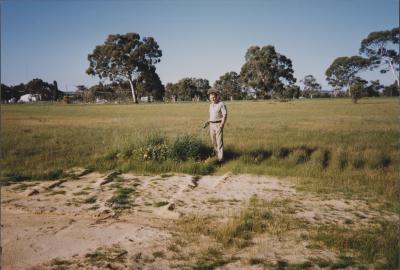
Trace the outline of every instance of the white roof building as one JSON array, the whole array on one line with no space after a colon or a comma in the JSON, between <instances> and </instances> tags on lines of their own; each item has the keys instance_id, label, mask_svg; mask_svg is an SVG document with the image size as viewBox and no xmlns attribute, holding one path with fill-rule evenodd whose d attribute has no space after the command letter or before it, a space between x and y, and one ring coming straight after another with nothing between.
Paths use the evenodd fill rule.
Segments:
<instances>
[{"instance_id":1,"label":"white roof building","mask_svg":"<svg viewBox=\"0 0 400 270\"><path fill-rule=\"evenodd\" d=\"M41 96L38 94L24 94L26 95L22 95L18 101L19 103L23 103L36 102L40 100L41 100Z\"/></svg>"}]
</instances>

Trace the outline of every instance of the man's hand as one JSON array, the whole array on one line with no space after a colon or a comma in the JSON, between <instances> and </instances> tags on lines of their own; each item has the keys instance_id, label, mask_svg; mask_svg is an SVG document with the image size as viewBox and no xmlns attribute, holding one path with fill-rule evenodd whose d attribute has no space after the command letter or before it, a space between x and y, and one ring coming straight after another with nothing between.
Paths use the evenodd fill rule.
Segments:
<instances>
[{"instance_id":1,"label":"man's hand","mask_svg":"<svg viewBox=\"0 0 400 270\"><path fill-rule=\"evenodd\" d=\"M206 121L204 122L202 127L205 128L209 125L209 121Z\"/></svg>"}]
</instances>

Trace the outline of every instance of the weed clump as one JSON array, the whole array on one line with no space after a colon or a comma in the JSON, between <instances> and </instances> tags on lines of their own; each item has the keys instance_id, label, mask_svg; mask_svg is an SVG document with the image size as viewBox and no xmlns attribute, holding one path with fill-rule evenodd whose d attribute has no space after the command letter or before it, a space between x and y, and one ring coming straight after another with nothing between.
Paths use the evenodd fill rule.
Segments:
<instances>
[{"instance_id":1,"label":"weed clump","mask_svg":"<svg viewBox=\"0 0 400 270\"><path fill-rule=\"evenodd\" d=\"M330 154L328 150L320 149L318 149L311 155L310 160L311 164L318 169L321 170L325 169L329 164Z\"/></svg>"},{"instance_id":2,"label":"weed clump","mask_svg":"<svg viewBox=\"0 0 400 270\"><path fill-rule=\"evenodd\" d=\"M169 148L167 143L167 139L163 136L159 134L155 133L154 133L147 136L142 144L142 146L137 149L139 156L142 160L154 160L158 161L165 160L168 158L168 152Z\"/></svg>"},{"instance_id":3,"label":"weed clump","mask_svg":"<svg viewBox=\"0 0 400 270\"><path fill-rule=\"evenodd\" d=\"M171 146L169 154L170 158L177 161L185 161L189 159L197 160L201 160L205 159L211 155L212 149L209 147L200 139L190 135L184 135L182 136L178 136L175 140Z\"/></svg>"}]
</instances>

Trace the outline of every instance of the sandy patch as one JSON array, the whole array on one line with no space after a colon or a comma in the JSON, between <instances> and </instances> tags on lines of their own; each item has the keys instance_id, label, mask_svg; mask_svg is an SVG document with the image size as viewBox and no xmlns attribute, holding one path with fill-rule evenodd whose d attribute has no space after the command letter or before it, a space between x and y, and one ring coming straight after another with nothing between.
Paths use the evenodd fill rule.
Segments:
<instances>
[{"instance_id":1,"label":"sandy patch","mask_svg":"<svg viewBox=\"0 0 400 270\"><path fill-rule=\"evenodd\" d=\"M366 226L376 218L397 219L395 215L370 209L364 201L348 200L337 198L324 199L315 194L296 191L293 183L272 177L228 174L221 176L210 176L196 177L182 174L170 175L145 176L115 173L111 176L92 172L64 181L30 182L16 184L2 188L2 223L3 269L53 269L55 265L65 266L69 269L93 267L93 260L101 263L95 266L100 269L113 267L117 269L168 269L179 266L179 254L169 247L179 233L174 226L175 221L188 216L205 216L221 220L228 219L239 212L253 196L268 202L285 201L292 216L313 224L347 224L351 222L352 226ZM223 269L261 269L259 265L251 266L245 262L252 257L262 257L265 261L275 262L283 259L290 262L300 262L310 257L334 258L336 254L329 251L310 249L307 241L299 241L302 231L298 230L281 237L266 235L255 236L253 245L235 253L236 259L222 266ZM190 244L185 252L190 258ZM276 211L287 211L278 207ZM116 199L118 189L120 198ZM102 263L102 259L110 261ZM191 251L197 253L197 249Z\"/></svg>"}]
</instances>

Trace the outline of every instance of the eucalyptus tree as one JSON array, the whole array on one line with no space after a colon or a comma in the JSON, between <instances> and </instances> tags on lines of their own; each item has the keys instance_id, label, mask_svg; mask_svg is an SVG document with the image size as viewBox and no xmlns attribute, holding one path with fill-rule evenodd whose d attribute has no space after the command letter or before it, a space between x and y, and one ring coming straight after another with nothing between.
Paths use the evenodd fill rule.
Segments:
<instances>
[{"instance_id":1,"label":"eucalyptus tree","mask_svg":"<svg viewBox=\"0 0 400 270\"><path fill-rule=\"evenodd\" d=\"M302 96L307 97L312 97L319 94L322 88L313 75L306 75L303 80L300 81L304 84L304 87L302 91Z\"/></svg>"},{"instance_id":2,"label":"eucalyptus tree","mask_svg":"<svg viewBox=\"0 0 400 270\"><path fill-rule=\"evenodd\" d=\"M173 102L176 102L178 99L179 95L179 91L178 84L174 83L167 83L165 87L165 97Z\"/></svg>"},{"instance_id":3,"label":"eucalyptus tree","mask_svg":"<svg viewBox=\"0 0 400 270\"><path fill-rule=\"evenodd\" d=\"M162 55L162 52L154 38L150 37L145 37L141 39L139 34L135 33L128 33L124 35L116 34L117 35L112 34L108 36L104 44L96 46L92 53L87 56L90 63L89 67L86 71L87 74L95 76L96 74L100 79L107 78L113 82L128 81L131 89L133 102L138 103L137 94L135 87L135 85L139 77L144 73L155 73L155 65L159 62Z\"/></svg>"},{"instance_id":4,"label":"eucalyptus tree","mask_svg":"<svg viewBox=\"0 0 400 270\"><path fill-rule=\"evenodd\" d=\"M242 66L240 75L241 79L245 86L248 86L252 88L259 94L265 98L272 95L270 93L282 91L285 84L292 84L296 82L296 80L293 75L292 61L282 54L278 53L272 45L268 45L260 48L259 46L253 46L248 49L245 56L245 64Z\"/></svg>"},{"instance_id":5,"label":"eucalyptus tree","mask_svg":"<svg viewBox=\"0 0 400 270\"><path fill-rule=\"evenodd\" d=\"M157 73L153 72L146 72L141 74L137 80L135 85L139 96L151 96L156 100L160 101L163 100L165 93L165 88L160 79Z\"/></svg>"},{"instance_id":6,"label":"eucalyptus tree","mask_svg":"<svg viewBox=\"0 0 400 270\"><path fill-rule=\"evenodd\" d=\"M354 56L348 57L340 57L336 58L326 71L325 74L327 77L328 84L329 84L335 89L341 89L346 86L348 91L352 80L356 75L359 72L366 69L370 66L370 60L359 56Z\"/></svg>"},{"instance_id":7,"label":"eucalyptus tree","mask_svg":"<svg viewBox=\"0 0 400 270\"><path fill-rule=\"evenodd\" d=\"M398 87L400 87L399 72L400 59L399 52L400 28L399 27L389 30L375 32L371 32L366 38L361 41L361 46L358 52L362 55L364 55L370 59L370 67L373 69L380 68L380 73L385 73L390 70L396 82Z\"/></svg>"},{"instance_id":8,"label":"eucalyptus tree","mask_svg":"<svg viewBox=\"0 0 400 270\"><path fill-rule=\"evenodd\" d=\"M229 72L228 72L223 75L219 77L219 79L214 82L214 88L218 90L219 91L222 98L222 99L226 100L230 99L231 100L236 100L241 99L243 98L242 87L240 79L240 75L233 71Z\"/></svg>"}]
</instances>

